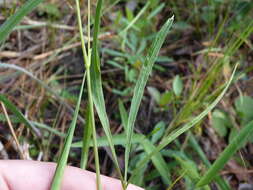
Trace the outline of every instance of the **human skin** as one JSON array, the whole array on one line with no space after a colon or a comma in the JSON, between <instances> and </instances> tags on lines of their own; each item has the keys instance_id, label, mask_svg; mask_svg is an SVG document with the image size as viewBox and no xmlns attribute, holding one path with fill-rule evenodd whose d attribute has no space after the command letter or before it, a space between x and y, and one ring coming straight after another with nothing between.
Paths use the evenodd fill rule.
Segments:
<instances>
[{"instance_id":1,"label":"human skin","mask_svg":"<svg viewBox=\"0 0 253 190\"><path fill-rule=\"evenodd\" d=\"M55 163L43 162L32 161L10 160L0 160L0 190L50 190L50 186L53 178L56 165ZM96 190L96 175L95 173L79 169L79 168L68 166L65 170L61 188L61 190ZM122 190L121 183L119 180L104 176L101 176L102 186L102 190ZM129 185L127 190L144 190L141 188L133 185Z\"/></svg>"}]
</instances>

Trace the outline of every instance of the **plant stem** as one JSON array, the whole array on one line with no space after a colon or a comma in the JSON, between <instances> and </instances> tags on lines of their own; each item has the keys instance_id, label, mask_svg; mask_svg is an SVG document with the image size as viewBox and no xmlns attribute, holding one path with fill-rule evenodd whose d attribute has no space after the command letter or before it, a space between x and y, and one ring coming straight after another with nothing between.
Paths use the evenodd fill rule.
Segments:
<instances>
[{"instance_id":1,"label":"plant stem","mask_svg":"<svg viewBox=\"0 0 253 190\"><path fill-rule=\"evenodd\" d=\"M90 32L90 12L91 14L90 8L91 10L90 4L90 0L88 0L88 47L88 52L86 49L83 33L81 17L79 0L76 0L77 11L79 30L82 48L84 59L84 63L86 68L87 76L88 99L89 104L89 108L91 116L91 120L92 130L94 150L95 158L96 176L97 190L101 190L102 189L101 185L100 172L99 160L96 135L95 121L94 116L93 100L92 96L91 81L90 73L91 57L90 45L91 41Z\"/></svg>"},{"instance_id":2,"label":"plant stem","mask_svg":"<svg viewBox=\"0 0 253 190\"><path fill-rule=\"evenodd\" d=\"M12 124L6 109L4 103L2 102L0 102L5 116L10 130L13 137L15 144L16 142L17 149L19 153L21 159L25 159L25 156L22 149L20 144L16 135Z\"/></svg>"},{"instance_id":3,"label":"plant stem","mask_svg":"<svg viewBox=\"0 0 253 190\"><path fill-rule=\"evenodd\" d=\"M76 3L76 7L78 23L79 30L81 42L82 50L84 58L84 63L86 67L89 63L89 61L86 48L85 43L85 41L83 35L82 21L81 18L80 7L79 0L75 0ZM90 39L89 40L90 42Z\"/></svg>"},{"instance_id":4,"label":"plant stem","mask_svg":"<svg viewBox=\"0 0 253 190\"><path fill-rule=\"evenodd\" d=\"M94 117L94 112L93 101L91 89L90 72L90 71L89 67L85 67L87 68L87 77L88 95L89 107L91 115L92 132L93 140L93 148L95 156L95 160L96 174L97 190L101 190L102 189L101 185L100 172L99 160L98 151L97 139L96 134L95 122Z\"/></svg>"},{"instance_id":5,"label":"plant stem","mask_svg":"<svg viewBox=\"0 0 253 190\"><path fill-rule=\"evenodd\" d=\"M90 20L91 14L91 5L90 0L88 0L88 27L87 25L88 31L88 40L89 38L88 43L88 51L90 51L91 47L91 41L90 43L91 35L90 29L91 23L90 25L91 21L90 23L91 18ZM89 55L89 52L88 53Z\"/></svg>"}]
</instances>

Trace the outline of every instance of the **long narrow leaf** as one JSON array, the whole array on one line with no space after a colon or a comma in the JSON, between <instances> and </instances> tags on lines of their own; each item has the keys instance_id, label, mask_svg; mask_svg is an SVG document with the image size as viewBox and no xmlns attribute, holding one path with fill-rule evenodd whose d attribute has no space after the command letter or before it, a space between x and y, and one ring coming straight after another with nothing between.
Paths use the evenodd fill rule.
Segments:
<instances>
[{"instance_id":1,"label":"long narrow leaf","mask_svg":"<svg viewBox=\"0 0 253 190\"><path fill-rule=\"evenodd\" d=\"M167 185L171 184L169 169L166 162L165 161L160 152L157 153L151 157L151 159L155 167L160 174L162 178L164 183ZM153 152L156 148L153 144L152 142L145 138L141 143L146 153L149 154Z\"/></svg>"},{"instance_id":2,"label":"long narrow leaf","mask_svg":"<svg viewBox=\"0 0 253 190\"><path fill-rule=\"evenodd\" d=\"M19 24L23 17L27 15L28 14L42 2L44 1L42 0L28 0L15 14L8 18L5 22L0 28L0 44L6 39L16 25Z\"/></svg>"},{"instance_id":3,"label":"long narrow leaf","mask_svg":"<svg viewBox=\"0 0 253 190\"><path fill-rule=\"evenodd\" d=\"M107 117L104 98L103 94L102 83L101 79L100 66L98 52L98 37L100 25L100 20L103 0L99 0L97 4L97 8L96 13L94 28L93 43L91 61L91 68L90 66L91 74L91 85L94 104L103 128L111 149L113 158L113 161L116 166L117 171L120 176L121 180L123 179L120 168L118 162L115 149L113 144L112 135L110 130L110 126L108 117Z\"/></svg>"},{"instance_id":4,"label":"long narrow leaf","mask_svg":"<svg viewBox=\"0 0 253 190\"><path fill-rule=\"evenodd\" d=\"M145 12L149 6L151 4L149 3L151 2L147 1L146 5L145 5L135 18L127 25L125 29L123 29L120 33L120 35L126 33L137 21Z\"/></svg>"},{"instance_id":5,"label":"long narrow leaf","mask_svg":"<svg viewBox=\"0 0 253 190\"><path fill-rule=\"evenodd\" d=\"M126 135L124 134L116 134L118 135L113 135L112 138L114 145L118 145L125 146L126 144L126 140L125 142ZM106 136L102 136L97 138L98 146L99 147L103 147L110 146L110 144L109 144ZM139 134L134 134L133 137L132 143L135 144L141 143L145 137L143 135ZM72 147L75 148L81 148L82 146L82 141L80 141L72 144ZM89 144L90 147L92 147L94 142L90 141Z\"/></svg>"},{"instance_id":6,"label":"long narrow leaf","mask_svg":"<svg viewBox=\"0 0 253 190\"><path fill-rule=\"evenodd\" d=\"M170 179L169 170L165 161L160 152L159 152L154 155L153 155L151 159L154 165L162 177L163 180L165 184L170 184L171 180ZM131 143L134 144L139 144L143 147L144 151L148 154L154 151L155 149L155 147L152 142L147 139L144 135L140 134L133 134L133 137ZM114 145L117 145L126 146L126 134L122 133L124 134L121 134L113 135L112 138ZM98 147L102 147L109 146L106 135L102 137L100 137L97 139L98 145ZM80 140L79 142L73 143L72 146L74 148L80 148L82 147L82 143ZM93 144L91 141L89 144L90 147L94 145Z\"/></svg>"},{"instance_id":7,"label":"long narrow leaf","mask_svg":"<svg viewBox=\"0 0 253 190\"><path fill-rule=\"evenodd\" d=\"M131 142L134 126L134 125L142 98L143 97L144 89L148 80L150 74L151 74L154 63L156 61L158 54L167 35L172 25L174 18L174 17L171 18L167 20L167 21L162 28L158 33L150 49L149 50L147 57L141 70L141 72L135 87L134 92L133 98L131 104L129 116L127 126L127 132L126 130L127 138L127 144L125 152L125 181L127 181L128 166L130 150L131 148Z\"/></svg>"},{"instance_id":8,"label":"long narrow leaf","mask_svg":"<svg viewBox=\"0 0 253 190\"><path fill-rule=\"evenodd\" d=\"M231 158L236 152L238 150L239 150L248 139L249 135L252 134L253 130L253 121L251 121L251 122L244 127L243 127L239 133L225 149L219 157L214 163L212 166L206 173L199 181L197 184L198 188L199 187L203 186L209 183L216 177L218 173Z\"/></svg>"},{"instance_id":9,"label":"long narrow leaf","mask_svg":"<svg viewBox=\"0 0 253 190\"><path fill-rule=\"evenodd\" d=\"M167 165L160 152L158 152L154 156L153 155L151 159L158 172L159 172L165 184L169 185L171 182L169 173L169 169L167 166ZM139 140L138 144L139 143L140 143L147 154L148 154L154 151L156 147L154 145L151 141L144 137L146 136L139 134L137 134L133 133L131 144L133 144L137 141L136 140ZM119 100L119 108L122 122L124 126L125 132L126 130L128 118L127 112L121 100ZM126 144L126 135L124 132L124 138L123 136L124 144L125 146ZM113 135L113 141L115 145L118 142L115 142L114 137ZM142 136L144 138L139 138L137 139L138 135L140 137Z\"/></svg>"},{"instance_id":10,"label":"long narrow leaf","mask_svg":"<svg viewBox=\"0 0 253 190\"><path fill-rule=\"evenodd\" d=\"M88 160L89 146L92 134L92 117L91 112L89 107L91 106L87 105L86 121L84 131L82 145L82 150L81 161L80 165L82 169L84 169L86 168L87 160Z\"/></svg>"},{"instance_id":11,"label":"long narrow leaf","mask_svg":"<svg viewBox=\"0 0 253 190\"><path fill-rule=\"evenodd\" d=\"M202 150L200 146L195 138L191 132L189 132L190 136L189 134L189 142L193 148L198 154L203 162L206 166L208 168L212 167L211 166L211 164L207 158L205 154ZM231 190L231 187L229 185L221 176L217 175L215 178L216 183L217 183L222 190Z\"/></svg>"},{"instance_id":12,"label":"long narrow leaf","mask_svg":"<svg viewBox=\"0 0 253 190\"><path fill-rule=\"evenodd\" d=\"M176 130L166 137L162 141L153 152L148 155L147 156L139 165L133 172L133 173L130 179L131 181L131 178L135 177L141 169L151 158L154 154L160 151L169 144L182 134L189 130L190 129L194 126L206 116L219 102L222 98L228 89L233 80L238 64L236 65L231 77L226 86L219 96L215 99L213 103L211 104L202 112L188 123L187 123L179 129Z\"/></svg>"},{"instance_id":13,"label":"long narrow leaf","mask_svg":"<svg viewBox=\"0 0 253 190\"><path fill-rule=\"evenodd\" d=\"M80 91L78 100L75 111L73 119L68 130L67 136L65 140L64 146L60 157L58 161L57 166L53 180L51 188L51 190L59 190L60 188L62 179L64 172L65 167L66 167L69 154L73 138L77 121L79 111L84 87L85 79L85 73L84 75Z\"/></svg>"},{"instance_id":14,"label":"long narrow leaf","mask_svg":"<svg viewBox=\"0 0 253 190\"><path fill-rule=\"evenodd\" d=\"M126 131L128 119L128 115L123 103L120 99L118 102L120 114L121 120L122 123L125 131Z\"/></svg>"}]
</instances>

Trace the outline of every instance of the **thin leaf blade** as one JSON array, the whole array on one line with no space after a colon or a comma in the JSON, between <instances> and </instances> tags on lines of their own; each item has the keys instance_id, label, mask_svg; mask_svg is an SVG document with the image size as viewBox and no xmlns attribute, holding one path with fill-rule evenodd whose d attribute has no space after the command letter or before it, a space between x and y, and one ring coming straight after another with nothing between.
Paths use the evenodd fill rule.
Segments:
<instances>
[{"instance_id":1,"label":"thin leaf blade","mask_svg":"<svg viewBox=\"0 0 253 190\"><path fill-rule=\"evenodd\" d=\"M112 133L111 135L109 120L107 116L105 105L104 97L103 93L101 76L100 69L100 62L98 54L98 37L100 26L100 18L102 14L102 8L103 0L98 0L97 5L94 28L93 39L93 43L91 59L91 64L90 68L91 74L91 86L93 99L95 107L101 123L106 136L110 146L109 146L112 152L113 161L116 166L117 171L121 179L123 179L120 168L118 162L112 138Z\"/></svg>"},{"instance_id":2,"label":"thin leaf blade","mask_svg":"<svg viewBox=\"0 0 253 190\"><path fill-rule=\"evenodd\" d=\"M169 174L169 169L165 161L160 152L159 152L152 156L151 159L155 167L160 174L162 178L164 183L167 185L171 184L170 173ZM146 153L149 154L154 151L156 147L153 144L153 143L146 138L145 139L141 141L141 143Z\"/></svg>"},{"instance_id":3,"label":"thin leaf blade","mask_svg":"<svg viewBox=\"0 0 253 190\"><path fill-rule=\"evenodd\" d=\"M253 130L253 121L252 121L244 127L243 128L239 133L225 149L214 163L206 173L199 181L197 184L198 188L199 187L203 186L209 183L216 177L218 173L225 165L233 155L234 154L235 154L237 150L239 150L242 146L248 139L249 135L252 134Z\"/></svg>"},{"instance_id":4,"label":"thin leaf blade","mask_svg":"<svg viewBox=\"0 0 253 190\"><path fill-rule=\"evenodd\" d=\"M127 181L128 165L129 157L131 146L131 141L133 133L134 125L142 98L143 97L144 89L148 80L150 74L151 74L154 63L156 61L158 54L167 35L172 25L174 18L174 17L169 18L162 28L158 33L150 49L149 50L148 54L143 66L139 77L134 90L134 93L130 109L126 134L127 134L127 144L125 152L125 172L124 176L126 182Z\"/></svg>"},{"instance_id":5,"label":"thin leaf blade","mask_svg":"<svg viewBox=\"0 0 253 190\"><path fill-rule=\"evenodd\" d=\"M20 22L23 18L25 16L28 14L42 2L44 1L42 0L28 0L15 14L8 18L4 24L0 27L0 44L5 40L12 31L16 25L20 23Z\"/></svg>"},{"instance_id":6,"label":"thin leaf blade","mask_svg":"<svg viewBox=\"0 0 253 190\"><path fill-rule=\"evenodd\" d=\"M61 183L63 176L65 168L66 167L69 154L73 138L78 117L79 109L80 109L81 99L82 98L85 81L85 74L84 74L82 83L80 91L78 100L74 114L74 116L67 133L67 136L65 140L63 149L60 157L58 161L56 170L54 176L53 181L51 186L51 190L59 190L61 185Z\"/></svg>"},{"instance_id":7,"label":"thin leaf blade","mask_svg":"<svg viewBox=\"0 0 253 190\"><path fill-rule=\"evenodd\" d=\"M83 139L82 144L82 150L81 161L80 165L82 169L86 169L86 167L88 159L89 146L92 134L92 117L91 112L89 107L91 106L87 105L86 121L84 129Z\"/></svg>"},{"instance_id":8,"label":"thin leaf blade","mask_svg":"<svg viewBox=\"0 0 253 190\"><path fill-rule=\"evenodd\" d=\"M146 156L146 157L133 172L133 173L130 179L136 176L141 169L151 158L154 154L160 151L169 144L182 134L189 130L190 129L194 126L206 116L219 102L227 91L234 78L235 72L238 66L238 64L237 64L231 76L224 89L218 97L214 100L212 104L209 105L206 109L193 119L189 122L184 125L179 129L176 130L162 140L162 141L156 148L153 152Z\"/></svg>"}]
</instances>

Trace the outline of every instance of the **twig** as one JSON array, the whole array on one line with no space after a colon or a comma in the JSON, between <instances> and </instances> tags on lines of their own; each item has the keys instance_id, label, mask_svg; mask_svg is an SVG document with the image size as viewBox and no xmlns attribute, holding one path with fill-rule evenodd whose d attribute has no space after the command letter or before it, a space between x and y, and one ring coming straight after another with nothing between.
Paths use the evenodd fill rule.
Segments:
<instances>
[{"instance_id":1,"label":"twig","mask_svg":"<svg viewBox=\"0 0 253 190\"><path fill-rule=\"evenodd\" d=\"M5 116L10 130L15 142L17 146L18 151L20 155L21 159L25 159L25 157L23 153L22 149L20 145L14 130L11 122L7 112L4 104L3 103L2 101L1 103L1 107L2 105L3 111Z\"/></svg>"}]
</instances>

